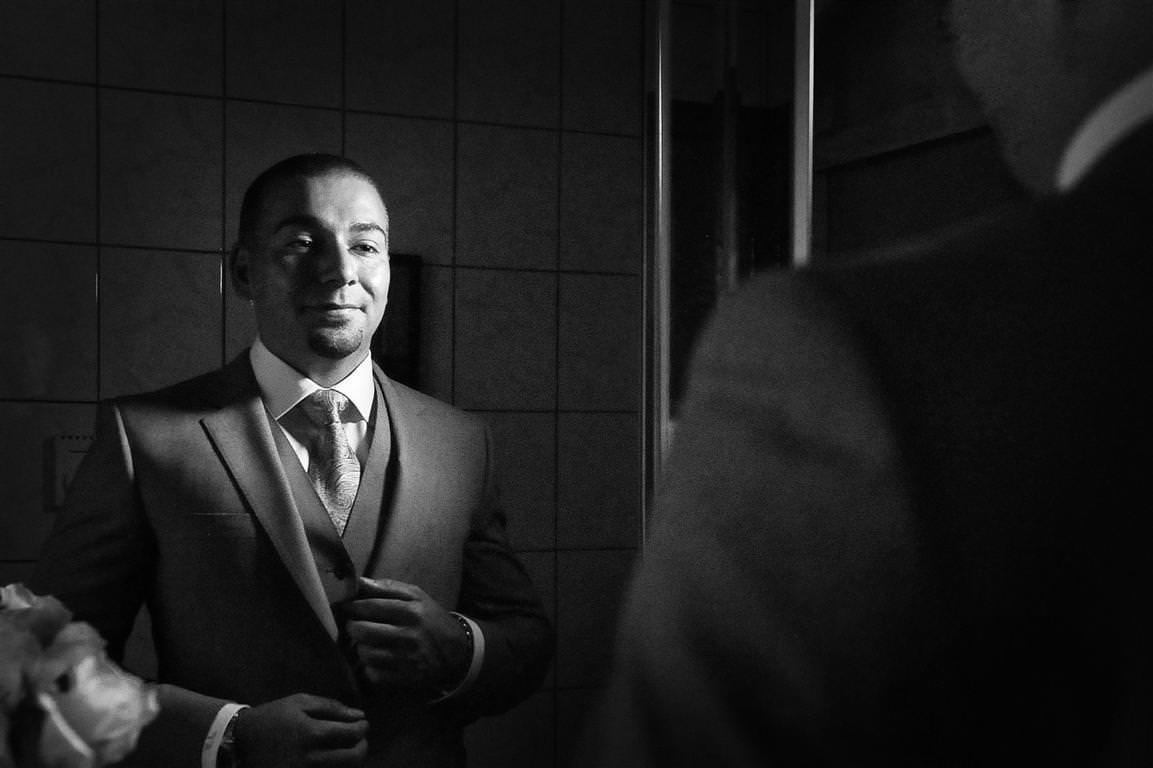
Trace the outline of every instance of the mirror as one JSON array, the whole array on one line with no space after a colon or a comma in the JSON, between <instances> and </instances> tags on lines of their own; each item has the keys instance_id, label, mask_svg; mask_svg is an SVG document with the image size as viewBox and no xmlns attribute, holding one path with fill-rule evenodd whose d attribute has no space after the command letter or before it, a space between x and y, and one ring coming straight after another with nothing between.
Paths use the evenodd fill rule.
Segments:
<instances>
[{"instance_id":1,"label":"mirror","mask_svg":"<svg viewBox=\"0 0 1153 768\"><path fill-rule=\"evenodd\" d=\"M646 491L651 491L675 428L694 342L719 299L757 272L861 258L878 249L902 249L962 226L1018 199L1022 193L1001 162L990 129L955 70L946 19L947 0L877 0L867 3L802 0L653 0L650 7L648 207L650 222L646 262Z\"/></svg>"}]
</instances>

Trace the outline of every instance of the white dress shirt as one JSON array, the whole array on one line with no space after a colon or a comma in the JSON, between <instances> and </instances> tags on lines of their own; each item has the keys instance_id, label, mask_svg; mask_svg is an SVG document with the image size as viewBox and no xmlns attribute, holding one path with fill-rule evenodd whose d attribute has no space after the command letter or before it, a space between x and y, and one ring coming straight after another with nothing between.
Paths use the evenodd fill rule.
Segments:
<instances>
[{"instance_id":1,"label":"white dress shirt","mask_svg":"<svg viewBox=\"0 0 1153 768\"><path fill-rule=\"evenodd\" d=\"M266 408L280 426L293 448L306 472L309 466L309 454L307 446L293 434L291 421L297 415L292 411L300 402L316 391L324 388L277 357L258 338L251 347L250 360ZM366 356L364 360L342 380L330 388L346 396L355 408L356 414L346 409L343 426L351 446L363 468L371 440L371 427L368 421L372 413L375 391L371 356Z\"/></svg>"}]
</instances>

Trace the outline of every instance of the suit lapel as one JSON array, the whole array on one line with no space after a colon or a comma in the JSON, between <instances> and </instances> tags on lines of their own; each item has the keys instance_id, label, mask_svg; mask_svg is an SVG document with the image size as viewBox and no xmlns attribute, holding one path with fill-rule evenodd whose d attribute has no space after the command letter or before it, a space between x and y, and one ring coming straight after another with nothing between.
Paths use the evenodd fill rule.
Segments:
<instances>
[{"instance_id":1,"label":"suit lapel","mask_svg":"<svg viewBox=\"0 0 1153 768\"><path fill-rule=\"evenodd\" d=\"M381 522L383 534L372 567L373 574L412 583L428 583L423 576L431 566L435 571L437 559L430 548L437 547L437 536L426 530L430 522L436 519L438 490L429 473L443 463L435 454L434 429L430 429L422 414L422 406L393 384L378 368L375 373L387 405L393 438L395 471L392 477L391 505L386 506Z\"/></svg>"},{"instance_id":2,"label":"suit lapel","mask_svg":"<svg viewBox=\"0 0 1153 768\"><path fill-rule=\"evenodd\" d=\"M219 399L220 409L202 419L203 426L233 478L313 612L333 639L337 639L337 628L314 562L283 468L279 461L267 413L245 352L224 370L224 382Z\"/></svg>"}]
</instances>

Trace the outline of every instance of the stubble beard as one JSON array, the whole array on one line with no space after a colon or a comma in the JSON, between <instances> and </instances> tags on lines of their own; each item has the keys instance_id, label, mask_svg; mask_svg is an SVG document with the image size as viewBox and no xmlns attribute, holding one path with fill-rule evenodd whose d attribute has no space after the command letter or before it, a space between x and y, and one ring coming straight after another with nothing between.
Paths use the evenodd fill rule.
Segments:
<instances>
[{"instance_id":1,"label":"stubble beard","mask_svg":"<svg viewBox=\"0 0 1153 768\"><path fill-rule=\"evenodd\" d=\"M309 347L315 354L328 359L338 360L349 356L362 348L365 332L363 328L316 328L308 336Z\"/></svg>"}]
</instances>

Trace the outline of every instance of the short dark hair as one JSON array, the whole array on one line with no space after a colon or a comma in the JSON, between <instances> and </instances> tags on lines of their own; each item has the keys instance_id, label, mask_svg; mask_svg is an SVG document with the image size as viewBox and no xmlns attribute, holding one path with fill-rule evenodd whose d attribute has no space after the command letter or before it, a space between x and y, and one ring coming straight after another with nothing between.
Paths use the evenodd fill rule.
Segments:
<instances>
[{"instance_id":1,"label":"short dark hair","mask_svg":"<svg viewBox=\"0 0 1153 768\"><path fill-rule=\"evenodd\" d=\"M238 245L250 249L256 246L256 230L266 199L273 189L283 182L291 179L310 178L333 173L346 173L354 175L366 181L380 194L380 189L375 180L361 165L346 157L322 153L307 153L289 157L274 164L255 178L248 187L242 201L238 226Z\"/></svg>"}]
</instances>

